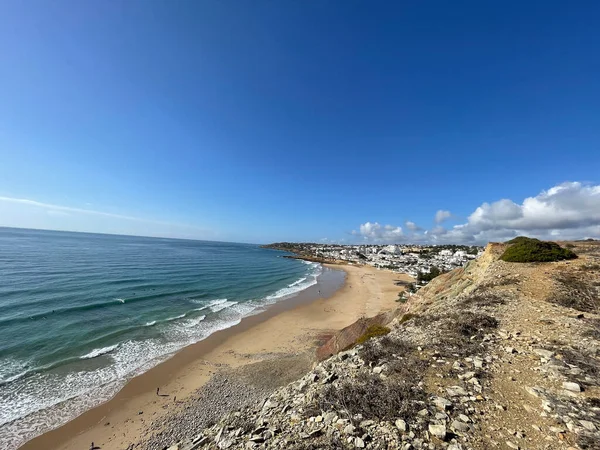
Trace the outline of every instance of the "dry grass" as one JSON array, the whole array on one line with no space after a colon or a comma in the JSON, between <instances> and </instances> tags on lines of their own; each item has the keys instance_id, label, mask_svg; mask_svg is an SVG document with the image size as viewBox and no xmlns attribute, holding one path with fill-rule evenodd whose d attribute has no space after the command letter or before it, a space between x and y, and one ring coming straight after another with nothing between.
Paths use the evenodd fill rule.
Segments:
<instances>
[{"instance_id":1,"label":"dry grass","mask_svg":"<svg viewBox=\"0 0 600 450\"><path fill-rule=\"evenodd\" d=\"M519 284L521 281L518 276L508 275L509 276L504 276L500 278L493 279L481 284L479 287L485 289L497 287L506 286Z\"/></svg>"},{"instance_id":2,"label":"dry grass","mask_svg":"<svg viewBox=\"0 0 600 450\"><path fill-rule=\"evenodd\" d=\"M420 316L414 319L414 324L420 327L427 329L433 327L433 335L437 338L434 346L436 350L446 355L469 356L479 353L483 350L483 336L498 327L498 320L489 315L470 311L461 311L442 316L440 315L426 315Z\"/></svg>"},{"instance_id":3,"label":"dry grass","mask_svg":"<svg viewBox=\"0 0 600 450\"><path fill-rule=\"evenodd\" d=\"M378 374L371 373L369 369L360 373L355 379L342 381L338 384L329 385L323 389L316 400L315 407L323 411L331 410L352 420L358 413L365 419L385 419L389 420L400 417L406 420L412 420L417 411L422 409L426 395L418 383L422 379L427 367L427 362L420 359L413 346L404 340L387 335L377 339L371 340L365 343L359 352L360 357L369 365L387 365L386 378L382 379Z\"/></svg>"},{"instance_id":4,"label":"dry grass","mask_svg":"<svg viewBox=\"0 0 600 450\"><path fill-rule=\"evenodd\" d=\"M363 375L354 380L346 380L337 386L329 385L321 392L318 401L322 410L332 410L339 414L345 415L352 420L358 413L365 419L391 420L397 418L401 418L412 421L416 413L423 407L423 403L427 397L423 390L417 385L420 375L414 370L406 369L412 373L399 377L390 377L384 380L377 375L363 373Z\"/></svg>"},{"instance_id":5,"label":"dry grass","mask_svg":"<svg viewBox=\"0 0 600 450\"><path fill-rule=\"evenodd\" d=\"M415 349L405 341L400 339L385 336L378 340L371 340L365 343L359 352L359 356L368 364L373 364L377 365L381 363L390 361L406 355L412 352Z\"/></svg>"},{"instance_id":6,"label":"dry grass","mask_svg":"<svg viewBox=\"0 0 600 450\"><path fill-rule=\"evenodd\" d=\"M471 339L473 337L482 337L485 332L498 327L498 320L491 316L484 314L476 313L469 311L464 311L466 312L451 315L452 319L446 323L446 329L452 333Z\"/></svg>"},{"instance_id":7,"label":"dry grass","mask_svg":"<svg viewBox=\"0 0 600 450\"><path fill-rule=\"evenodd\" d=\"M310 440L310 442L303 441L294 443L287 444L285 448L288 450L338 450L346 448L338 437L334 435L330 437L324 437L318 436Z\"/></svg>"},{"instance_id":8,"label":"dry grass","mask_svg":"<svg viewBox=\"0 0 600 450\"><path fill-rule=\"evenodd\" d=\"M574 347L555 349L562 354L563 361L569 365L573 365L582 370L586 380L596 380L596 383L590 383L586 381L581 384L597 384L600 379L600 355L590 355L584 350Z\"/></svg>"},{"instance_id":9,"label":"dry grass","mask_svg":"<svg viewBox=\"0 0 600 450\"><path fill-rule=\"evenodd\" d=\"M600 319L590 318L586 318L582 320L588 328L581 334L586 337L590 337L597 340L600 340Z\"/></svg>"},{"instance_id":10,"label":"dry grass","mask_svg":"<svg viewBox=\"0 0 600 450\"><path fill-rule=\"evenodd\" d=\"M581 449L590 450L600 450L600 442L597 437L587 434L580 434L578 437L577 443Z\"/></svg>"},{"instance_id":11,"label":"dry grass","mask_svg":"<svg viewBox=\"0 0 600 450\"><path fill-rule=\"evenodd\" d=\"M471 307L471 306L478 307L493 307L505 304L506 300L498 295L494 293L484 290L477 290L467 297L461 301L461 305Z\"/></svg>"},{"instance_id":12,"label":"dry grass","mask_svg":"<svg viewBox=\"0 0 600 450\"><path fill-rule=\"evenodd\" d=\"M586 312L600 312L600 301L598 297L597 289L591 284L571 274L562 274L555 278L557 288L546 300L552 303L558 304L562 306Z\"/></svg>"}]
</instances>

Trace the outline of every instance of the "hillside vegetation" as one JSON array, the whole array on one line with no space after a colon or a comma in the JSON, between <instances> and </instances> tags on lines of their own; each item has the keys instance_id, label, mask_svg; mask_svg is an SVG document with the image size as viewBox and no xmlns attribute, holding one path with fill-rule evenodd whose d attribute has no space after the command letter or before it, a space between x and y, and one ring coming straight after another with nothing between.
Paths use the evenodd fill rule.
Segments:
<instances>
[{"instance_id":1,"label":"hillside vegetation","mask_svg":"<svg viewBox=\"0 0 600 450\"><path fill-rule=\"evenodd\" d=\"M572 251L553 242L545 241L541 241L537 239L520 236L511 240L506 242L509 246L501 256L500 259L507 262L519 262L523 263L530 262L549 262L574 259L578 256Z\"/></svg>"}]
</instances>

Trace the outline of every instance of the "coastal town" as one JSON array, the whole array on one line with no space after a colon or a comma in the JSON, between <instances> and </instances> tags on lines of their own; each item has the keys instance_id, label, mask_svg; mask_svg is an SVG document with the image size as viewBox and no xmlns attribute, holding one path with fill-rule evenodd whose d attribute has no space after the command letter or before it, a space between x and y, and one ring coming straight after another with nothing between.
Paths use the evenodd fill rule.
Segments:
<instances>
[{"instance_id":1,"label":"coastal town","mask_svg":"<svg viewBox=\"0 0 600 450\"><path fill-rule=\"evenodd\" d=\"M483 253L484 248L477 246L455 245L350 245L282 242L271 244L264 247L295 253L297 258L314 260L324 262L343 261L352 264L368 265L381 269L386 269L401 273L406 273L415 278L434 272L439 273L446 272L463 266Z\"/></svg>"}]
</instances>

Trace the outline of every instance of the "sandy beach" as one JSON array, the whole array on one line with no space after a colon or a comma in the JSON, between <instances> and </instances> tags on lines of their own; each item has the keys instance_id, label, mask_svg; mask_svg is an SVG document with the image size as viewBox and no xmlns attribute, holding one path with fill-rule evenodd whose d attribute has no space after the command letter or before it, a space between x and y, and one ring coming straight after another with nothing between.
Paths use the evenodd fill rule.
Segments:
<instances>
[{"instance_id":1,"label":"sandy beach","mask_svg":"<svg viewBox=\"0 0 600 450\"><path fill-rule=\"evenodd\" d=\"M352 323L361 317L371 317L381 312L399 307L396 300L403 287L394 284L399 280L410 281L409 276L363 266L331 265L331 269L344 270L347 275L343 286L325 286L318 283L294 299L275 304L260 314L243 319L240 324L214 334L202 341L185 348L166 361L129 381L113 399L87 412L57 429L46 433L26 443L21 449L57 449L72 450L89 449L91 441L100 449L154 448L140 443L158 432L186 420L203 398L201 415L217 416L227 408L236 406L239 397L249 401L297 378L309 370L314 360L314 349L330 334ZM231 401L219 398L221 386L232 388ZM174 437L170 435L161 439L166 442Z\"/></svg>"}]
</instances>

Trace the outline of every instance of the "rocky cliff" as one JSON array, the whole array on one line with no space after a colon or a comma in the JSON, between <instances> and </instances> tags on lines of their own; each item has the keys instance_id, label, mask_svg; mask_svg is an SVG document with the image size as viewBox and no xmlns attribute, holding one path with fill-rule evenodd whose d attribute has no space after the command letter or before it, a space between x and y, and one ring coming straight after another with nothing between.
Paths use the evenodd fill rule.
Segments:
<instances>
[{"instance_id":1,"label":"rocky cliff","mask_svg":"<svg viewBox=\"0 0 600 450\"><path fill-rule=\"evenodd\" d=\"M377 322L389 322L390 333L338 353L320 362L304 377L278 390L258 404L226 415L211 427L173 446L171 450L264 448L307 449L366 448L379 449L600 449L600 242L575 242L568 245L580 256L578 260L547 263L509 263L498 260L505 247L501 244L489 244L481 258L435 279L395 313ZM321 354L323 358L347 346L365 328L364 322L339 335Z\"/></svg>"}]
</instances>

